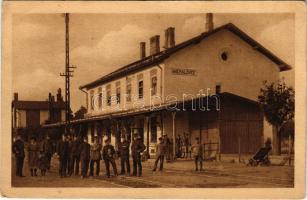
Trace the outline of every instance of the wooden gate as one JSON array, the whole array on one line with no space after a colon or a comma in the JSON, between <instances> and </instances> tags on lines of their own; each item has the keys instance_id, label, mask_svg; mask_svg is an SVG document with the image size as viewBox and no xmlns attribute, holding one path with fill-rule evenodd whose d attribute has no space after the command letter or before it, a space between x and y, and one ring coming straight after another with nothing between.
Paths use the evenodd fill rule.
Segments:
<instances>
[{"instance_id":1,"label":"wooden gate","mask_svg":"<svg viewBox=\"0 0 307 200\"><path fill-rule=\"evenodd\" d=\"M220 129L221 143L221 153L232 154L239 153L239 151L244 154L252 154L256 152L261 146L262 133L263 129L263 120L229 120L227 121L222 121Z\"/></svg>"}]
</instances>

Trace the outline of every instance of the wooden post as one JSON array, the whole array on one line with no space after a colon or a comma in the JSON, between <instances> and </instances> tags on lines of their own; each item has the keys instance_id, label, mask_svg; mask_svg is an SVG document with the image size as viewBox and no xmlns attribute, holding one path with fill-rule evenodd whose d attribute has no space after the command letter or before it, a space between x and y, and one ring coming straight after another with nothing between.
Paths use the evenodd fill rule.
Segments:
<instances>
[{"instance_id":1,"label":"wooden post","mask_svg":"<svg viewBox=\"0 0 307 200\"><path fill-rule=\"evenodd\" d=\"M176 154L176 137L175 122L176 112L172 112L172 123L173 127L172 125L173 133L172 132L173 139L173 160L175 160Z\"/></svg>"},{"instance_id":2,"label":"wooden post","mask_svg":"<svg viewBox=\"0 0 307 200\"><path fill-rule=\"evenodd\" d=\"M147 143L147 159L151 158L150 157L149 150L149 137L150 133L149 135L150 121L149 122L150 118L149 116L146 117L147 123L147 138L146 143L147 141L146 145Z\"/></svg>"}]
</instances>

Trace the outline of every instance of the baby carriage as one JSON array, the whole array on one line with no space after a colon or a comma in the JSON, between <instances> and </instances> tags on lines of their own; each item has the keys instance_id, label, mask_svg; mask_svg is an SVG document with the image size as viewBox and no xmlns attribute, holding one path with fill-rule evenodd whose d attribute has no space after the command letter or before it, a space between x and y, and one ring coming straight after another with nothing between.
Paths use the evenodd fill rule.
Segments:
<instances>
[{"instance_id":1,"label":"baby carriage","mask_svg":"<svg viewBox=\"0 0 307 200\"><path fill-rule=\"evenodd\" d=\"M272 148L268 148L264 147L265 148L260 148L260 149L249 161L247 165L250 166L258 166L260 164L262 166L268 166L270 165L270 161L268 155L271 149Z\"/></svg>"}]
</instances>

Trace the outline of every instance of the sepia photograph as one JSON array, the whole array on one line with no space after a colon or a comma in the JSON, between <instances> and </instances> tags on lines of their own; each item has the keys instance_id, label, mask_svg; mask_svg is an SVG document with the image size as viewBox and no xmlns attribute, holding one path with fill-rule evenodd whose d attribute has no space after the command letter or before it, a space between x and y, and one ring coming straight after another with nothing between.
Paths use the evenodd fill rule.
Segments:
<instances>
[{"instance_id":1,"label":"sepia photograph","mask_svg":"<svg viewBox=\"0 0 307 200\"><path fill-rule=\"evenodd\" d=\"M297 73L298 68L296 46L297 16L295 12L239 12L210 10L189 12L166 12L162 2L156 4L160 11L147 12L144 8L156 3L143 3L140 11L115 12L107 6L100 12L87 11L77 12L68 9L60 12L53 12L53 8L47 12L12 12L14 7L10 7L9 30L1 37L9 47L9 60L8 71L2 72L2 78L8 73L10 85L5 94L9 107L5 108L7 125L6 140L1 141L9 148L5 151L10 162L7 174L11 189L44 189L61 188L59 194L67 188L73 193L89 188L126 189L133 193L134 189L189 189L268 189L277 188L291 191L303 185L296 184L296 170L304 167L305 158L297 156L297 150L301 155L305 153L304 141L298 141L298 136L304 140L305 132L297 131L297 79L305 81L305 72ZM266 192L254 196L262 197ZM302 144L298 150L298 142Z\"/></svg>"}]
</instances>

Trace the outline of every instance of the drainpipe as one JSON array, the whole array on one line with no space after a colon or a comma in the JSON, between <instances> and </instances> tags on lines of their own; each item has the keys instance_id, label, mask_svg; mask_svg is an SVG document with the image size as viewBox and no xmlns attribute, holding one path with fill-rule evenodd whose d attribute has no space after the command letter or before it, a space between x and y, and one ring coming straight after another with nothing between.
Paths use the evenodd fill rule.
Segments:
<instances>
[{"instance_id":1,"label":"drainpipe","mask_svg":"<svg viewBox=\"0 0 307 200\"><path fill-rule=\"evenodd\" d=\"M160 88L160 93L162 101L161 103L164 103L163 88L163 69L160 64L157 64L157 65L160 70L160 81L161 79Z\"/></svg>"},{"instance_id":2,"label":"drainpipe","mask_svg":"<svg viewBox=\"0 0 307 200\"><path fill-rule=\"evenodd\" d=\"M86 108L88 112L88 92L84 90L82 89L84 88L79 87L79 90L85 93L86 95Z\"/></svg>"}]
</instances>

